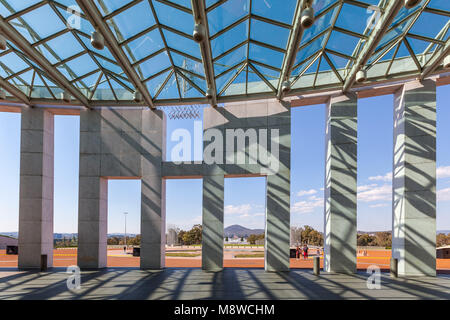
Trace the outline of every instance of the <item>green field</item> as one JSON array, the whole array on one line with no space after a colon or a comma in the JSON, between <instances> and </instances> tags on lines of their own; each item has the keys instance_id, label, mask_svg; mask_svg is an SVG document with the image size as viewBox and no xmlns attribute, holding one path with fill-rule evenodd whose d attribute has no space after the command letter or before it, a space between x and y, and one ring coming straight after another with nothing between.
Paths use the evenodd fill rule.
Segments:
<instances>
[{"instance_id":1,"label":"green field","mask_svg":"<svg viewBox=\"0 0 450 320\"><path fill-rule=\"evenodd\" d=\"M200 253L186 253L179 252L175 253L166 253L166 256L171 257L195 257L200 256Z\"/></svg>"},{"instance_id":2,"label":"green field","mask_svg":"<svg viewBox=\"0 0 450 320\"><path fill-rule=\"evenodd\" d=\"M262 258L264 257L264 253L257 253L255 254L239 254L235 255L235 258Z\"/></svg>"}]
</instances>

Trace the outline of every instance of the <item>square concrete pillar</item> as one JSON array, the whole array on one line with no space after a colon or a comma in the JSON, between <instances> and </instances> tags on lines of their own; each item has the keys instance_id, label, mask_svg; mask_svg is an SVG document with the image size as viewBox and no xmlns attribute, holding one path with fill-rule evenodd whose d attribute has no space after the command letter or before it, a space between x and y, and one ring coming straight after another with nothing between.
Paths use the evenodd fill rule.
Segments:
<instances>
[{"instance_id":1,"label":"square concrete pillar","mask_svg":"<svg viewBox=\"0 0 450 320\"><path fill-rule=\"evenodd\" d=\"M163 111L142 110L141 159L141 232L140 269L160 269L165 267L166 221L165 193L166 189L165 180L162 179L162 172L161 168L162 160L165 156L165 149L166 123Z\"/></svg>"},{"instance_id":2,"label":"square concrete pillar","mask_svg":"<svg viewBox=\"0 0 450 320\"><path fill-rule=\"evenodd\" d=\"M19 216L19 247L18 268L23 269L41 268L41 255L47 255L47 266L52 268L53 262L53 206L54 172L54 115L40 108L33 108L23 107L21 121L21 149L20 172L20 193Z\"/></svg>"},{"instance_id":3,"label":"square concrete pillar","mask_svg":"<svg viewBox=\"0 0 450 320\"><path fill-rule=\"evenodd\" d=\"M100 112L89 110L85 110L80 112L80 151L79 174L79 203L78 226L78 246L77 263L80 268L89 269L105 268L107 265L107 202L108 180L100 175L102 154L101 149L102 144L101 133L101 116Z\"/></svg>"},{"instance_id":4,"label":"square concrete pillar","mask_svg":"<svg viewBox=\"0 0 450 320\"><path fill-rule=\"evenodd\" d=\"M208 271L217 271L222 270L223 266L224 226L224 174L218 165L212 165L211 169L203 178L203 190L202 237L202 269Z\"/></svg>"},{"instance_id":5,"label":"square concrete pillar","mask_svg":"<svg viewBox=\"0 0 450 320\"><path fill-rule=\"evenodd\" d=\"M393 188L393 215L392 226L393 230L392 249L392 256L398 259L398 276L436 276L436 270L436 86L434 81L426 80L421 83L417 81L405 84L395 95L394 130Z\"/></svg>"},{"instance_id":6,"label":"square concrete pillar","mask_svg":"<svg viewBox=\"0 0 450 320\"><path fill-rule=\"evenodd\" d=\"M266 188L266 213L265 236L265 270L274 272L285 271L289 271L290 265L290 163L291 138L291 108L289 103L274 101L269 101L267 106L268 110L267 122L268 136L268 141L267 146L270 146L270 165L267 169Z\"/></svg>"},{"instance_id":7,"label":"square concrete pillar","mask_svg":"<svg viewBox=\"0 0 450 320\"><path fill-rule=\"evenodd\" d=\"M324 271L342 273L356 273L357 220L357 98L355 93L331 98L326 107L326 157L325 180L324 247Z\"/></svg>"}]
</instances>

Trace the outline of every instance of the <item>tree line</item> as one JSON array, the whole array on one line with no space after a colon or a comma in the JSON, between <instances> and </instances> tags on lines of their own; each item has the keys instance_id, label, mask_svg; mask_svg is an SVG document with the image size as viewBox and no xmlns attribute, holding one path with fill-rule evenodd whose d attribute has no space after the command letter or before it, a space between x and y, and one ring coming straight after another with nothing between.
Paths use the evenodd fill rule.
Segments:
<instances>
[{"instance_id":1,"label":"tree line","mask_svg":"<svg viewBox=\"0 0 450 320\"><path fill-rule=\"evenodd\" d=\"M301 227L291 227L291 245L300 245L305 244L316 246L323 246L324 241L322 233L307 225Z\"/></svg>"}]
</instances>

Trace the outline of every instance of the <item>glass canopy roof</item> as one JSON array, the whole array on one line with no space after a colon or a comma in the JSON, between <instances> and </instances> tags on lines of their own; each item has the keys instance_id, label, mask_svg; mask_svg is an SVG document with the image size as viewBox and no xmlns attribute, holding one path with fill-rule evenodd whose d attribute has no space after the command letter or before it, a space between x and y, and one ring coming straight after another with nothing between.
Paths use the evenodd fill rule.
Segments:
<instances>
[{"instance_id":1,"label":"glass canopy roof","mask_svg":"<svg viewBox=\"0 0 450 320\"><path fill-rule=\"evenodd\" d=\"M227 101L304 94L326 89L342 89L346 91L353 87L409 77L423 78L432 74L442 72L442 62L449 53L450 0L423 0L408 10L404 5L404 1L372 0L361 1L343 0L169 0L0 0L0 33L6 40L6 50L0 51L0 86L6 91L6 101L30 104L56 103L67 104L69 94L73 104L89 106L102 105L135 105L160 106L178 104L207 103L214 104ZM201 44L193 40L194 23L204 24L207 38ZM301 26L301 17L310 5L314 10L314 23L309 29ZM103 36L105 44L103 50L95 49L91 43L91 35L95 30ZM354 79L360 70L365 70L366 78L359 82ZM135 92L141 93L144 99L135 101ZM283 90L286 82L290 90Z\"/></svg>"}]
</instances>

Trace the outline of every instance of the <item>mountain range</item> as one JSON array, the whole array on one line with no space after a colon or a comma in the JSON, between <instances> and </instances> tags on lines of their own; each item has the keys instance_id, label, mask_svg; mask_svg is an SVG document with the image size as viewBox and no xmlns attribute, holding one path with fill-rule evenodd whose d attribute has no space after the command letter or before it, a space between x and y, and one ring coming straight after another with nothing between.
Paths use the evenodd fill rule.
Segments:
<instances>
[{"instance_id":1,"label":"mountain range","mask_svg":"<svg viewBox=\"0 0 450 320\"><path fill-rule=\"evenodd\" d=\"M264 229L251 229L244 227L240 225L233 225L226 227L224 230L224 236L226 237L230 237L230 238L235 236L240 237L247 237L252 234L259 234L264 233Z\"/></svg>"}]
</instances>

